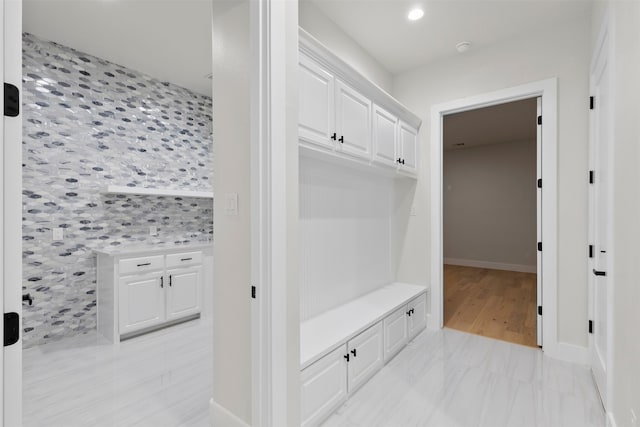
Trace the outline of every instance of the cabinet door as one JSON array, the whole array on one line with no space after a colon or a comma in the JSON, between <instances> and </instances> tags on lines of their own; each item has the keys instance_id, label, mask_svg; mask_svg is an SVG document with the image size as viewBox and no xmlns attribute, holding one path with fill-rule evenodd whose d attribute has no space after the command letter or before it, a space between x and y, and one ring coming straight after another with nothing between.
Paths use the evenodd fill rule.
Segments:
<instances>
[{"instance_id":1,"label":"cabinet door","mask_svg":"<svg viewBox=\"0 0 640 427\"><path fill-rule=\"evenodd\" d=\"M347 343L350 358L348 364L348 388L350 394L362 385L383 366L383 334L382 321L378 323L355 337Z\"/></svg>"},{"instance_id":2,"label":"cabinet door","mask_svg":"<svg viewBox=\"0 0 640 427\"><path fill-rule=\"evenodd\" d=\"M325 356L305 369L301 373L301 425L305 427L318 425L347 399L347 363L344 357L347 353L346 344L342 346Z\"/></svg>"},{"instance_id":3,"label":"cabinet door","mask_svg":"<svg viewBox=\"0 0 640 427\"><path fill-rule=\"evenodd\" d=\"M396 154L397 136L397 127L398 119L387 111L374 104L373 121L373 160L379 163L391 166L396 166L398 157Z\"/></svg>"},{"instance_id":4,"label":"cabinet door","mask_svg":"<svg viewBox=\"0 0 640 427\"><path fill-rule=\"evenodd\" d=\"M384 332L384 361L386 363L402 349L406 344L408 340L407 319L409 317L407 314L407 306L405 305L388 316L383 320Z\"/></svg>"},{"instance_id":5,"label":"cabinet door","mask_svg":"<svg viewBox=\"0 0 640 427\"><path fill-rule=\"evenodd\" d=\"M369 160L371 156L371 128L372 106L371 101L341 81L336 78L336 130L338 139L337 148L341 152Z\"/></svg>"},{"instance_id":6,"label":"cabinet door","mask_svg":"<svg viewBox=\"0 0 640 427\"><path fill-rule=\"evenodd\" d=\"M131 276L121 277L119 281L119 315L120 335L122 335L157 325L165 321L165 303L164 280L161 272L137 276Z\"/></svg>"},{"instance_id":7,"label":"cabinet door","mask_svg":"<svg viewBox=\"0 0 640 427\"><path fill-rule=\"evenodd\" d=\"M408 317L408 331L409 339L411 339L417 335L421 330L425 328L426 324L426 293L415 298L409 302L407 308L412 314Z\"/></svg>"},{"instance_id":8,"label":"cabinet door","mask_svg":"<svg viewBox=\"0 0 640 427\"><path fill-rule=\"evenodd\" d=\"M310 59L301 53L299 68L299 137L303 140L331 150L334 146L334 138L335 128L334 123L335 115L334 92L334 76Z\"/></svg>"},{"instance_id":9,"label":"cabinet door","mask_svg":"<svg viewBox=\"0 0 640 427\"><path fill-rule=\"evenodd\" d=\"M400 155L402 163L399 169L410 174L417 174L417 131L406 123L400 122L399 127L399 137Z\"/></svg>"},{"instance_id":10,"label":"cabinet door","mask_svg":"<svg viewBox=\"0 0 640 427\"><path fill-rule=\"evenodd\" d=\"M168 287L166 287L167 297L167 320L169 321L200 313L201 309L202 266L189 267L176 269L167 271L168 281Z\"/></svg>"}]
</instances>

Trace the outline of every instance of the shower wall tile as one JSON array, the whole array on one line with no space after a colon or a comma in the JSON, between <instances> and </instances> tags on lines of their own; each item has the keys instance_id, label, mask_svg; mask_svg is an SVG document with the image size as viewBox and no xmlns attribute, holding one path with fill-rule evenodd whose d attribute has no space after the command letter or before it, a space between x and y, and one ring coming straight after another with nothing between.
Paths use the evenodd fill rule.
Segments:
<instances>
[{"instance_id":1,"label":"shower wall tile","mask_svg":"<svg viewBox=\"0 0 640 427\"><path fill-rule=\"evenodd\" d=\"M58 44L24 33L23 41L23 292L29 292L34 298L33 306L24 305L23 328L23 346L29 347L93 330L96 326L96 260L92 249L120 245L194 241L212 238L213 205L210 199L101 194L107 185L211 191L213 174L211 98ZM63 228L64 241L52 241L52 228ZM158 236L149 236L149 228L152 224L158 228Z\"/></svg>"}]
</instances>

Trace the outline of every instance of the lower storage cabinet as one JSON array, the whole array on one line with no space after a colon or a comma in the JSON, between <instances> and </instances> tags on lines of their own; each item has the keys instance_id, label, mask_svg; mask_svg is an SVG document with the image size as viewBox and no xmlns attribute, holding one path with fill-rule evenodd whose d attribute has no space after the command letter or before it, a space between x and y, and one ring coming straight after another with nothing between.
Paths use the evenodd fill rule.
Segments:
<instances>
[{"instance_id":1,"label":"lower storage cabinet","mask_svg":"<svg viewBox=\"0 0 640 427\"><path fill-rule=\"evenodd\" d=\"M347 365L348 367L348 390L351 394L360 387L384 365L383 354L383 336L382 321L378 323L355 337L347 343L348 351Z\"/></svg>"},{"instance_id":2,"label":"lower storage cabinet","mask_svg":"<svg viewBox=\"0 0 640 427\"><path fill-rule=\"evenodd\" d=\"M347 362L345 358L347 351L347 345L342 346L325 356L305 369L301 373L301 412L302 426L306 427L318 425L325 417L347 400Z\"/></svg>"}]
</instances>

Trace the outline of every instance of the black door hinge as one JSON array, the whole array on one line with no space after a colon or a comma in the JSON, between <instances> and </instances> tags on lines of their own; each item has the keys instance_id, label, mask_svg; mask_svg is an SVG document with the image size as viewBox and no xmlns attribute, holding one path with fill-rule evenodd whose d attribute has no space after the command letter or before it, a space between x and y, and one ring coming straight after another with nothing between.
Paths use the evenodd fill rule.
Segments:
<instances>
[{"instance_id":1,"label":"black door hinge","mask_svg":"<svg viewBox=\"0 0 640 427\"><path fill-rule=\"evenodd\" d=\"M593 258L594 256L594 249L593 245L589 245L588 252L588 256L589 258Z\"/></svg>"},{"instance_id":2,"label":"black door hinge","mask_svg":"<svg viewBox=\"0 0 640 427\"><path fill-rule=\"evenodd\" d=\"M595 106L595 100L594 96L590 96L589 101L589 106L590 110L593 110Z\"/></svg>"},{"instance_id":3,"label":"black door hinge","mask_svg":"<svg viewBox=\"0 0 640 427\"><path fill-rule=\"evenodd\" d=\"M18 313L12 312L8 313L4 313L4 346L9 346L14 344L18 342L20 335L19 327L20 321Z\"/></svg>"},{"instance_id":4,"label":"black door hinge","mask_svg":"<svg viewBox=\"0 0 640 427\"><path fill-rule=\"evenodd\" d=\"M538 242L537 245L537 249L538 251L542 251L542 242Z\"/></svg>"},{"instance_id":5,"label":"black door hinge","mask_svg":"<svg viewBox=\"0 0 640 427\"><path fill-rule=\"evenodd\" d=\"M18 116L20 112L19 89L15 86L8 83L4 83L4 116L13 117Z\"/></svg>"},{"instance_id":6,"label":"black door hinge","mask_svg":"<svg viewBox=\"0 0 640 427\"><path fill-rule=\"evenodd\" d=\"M591 335L593 332L593 322L594 321L590 320L588 322L588 331Z\"/></svg>"},{"instance_id":7,"label":"black door hinge","mask_svg":"<svg viewBox=\"0 0 640 427\"><path fill-rule=\"evenodd\" d=\"M251 286L251 298L256 299L256 288L255 286Z\"/></svg>"},{"instance_id":8,"label":"black door hinge","mask_svg":"<svg viewBox=\"0 0 640 427\"><path fill-rule=\"evenodd\" d=\"M542 117L541 115L537 117L537 124L540 125L542 124Z\"/></svg>"},{"instance_id":9,"label":"black door hinge","mask_svg":"<svg viewBox=\"0 0 640 427\"><path fill-rule=\"evenodd\" d=\"M589 184L594 184L595 180L595 171L591 170L589 172Z\"/></svg>"},{"instance_id":10,"label":"black door hinge","mask_svg":"<svg viewBox=\"0 0 640 427\"><path fill-rule=\"evenodd\" d=\"M537 188L542 188L542 180L541 178L537 180Z\"/></svg>"},{"instance_id":11,"label":"black door hinge","mask_svg":"<svg viewBox=\"0 0 640 427\"><path fill-rule=\"evenodd\" d=\"M538 306L537 309L538 315L542 316L542 306Z\"/></svg>"}]
</instances>

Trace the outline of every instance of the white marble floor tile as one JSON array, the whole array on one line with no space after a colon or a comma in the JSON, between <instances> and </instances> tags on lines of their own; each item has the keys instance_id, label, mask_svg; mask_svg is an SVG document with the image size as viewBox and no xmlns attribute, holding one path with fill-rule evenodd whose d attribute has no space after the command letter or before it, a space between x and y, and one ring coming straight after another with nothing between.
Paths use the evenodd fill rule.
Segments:
<instances>
[{"instance_id":1,"label":"white marble floor tile","mask_svg":"<svg viewBox=\"0 0 640 427\"><path fill-rule=\"evenodd\" d=\"M588 368L550 359L540 350L447 329L423 332L354 395L325 422L324 427L448 427L482 426L487 427L601 427L605 426L605 415Z\"/></svg>"},{"instance_id":2,"label":"white marble floor tile","mask_svg":"<svg viewBox=\"0 0 640 427\"><path fill-rule=\"evenodd\" d=\"M24 427L146 426L163 427L194 426L208 426L208 402L212 395L212 330L209 320L199 319L122 342L119 346L106 343L94 333L26 350L23 355L23 423Z\"/></svg>"}]
</instances>

